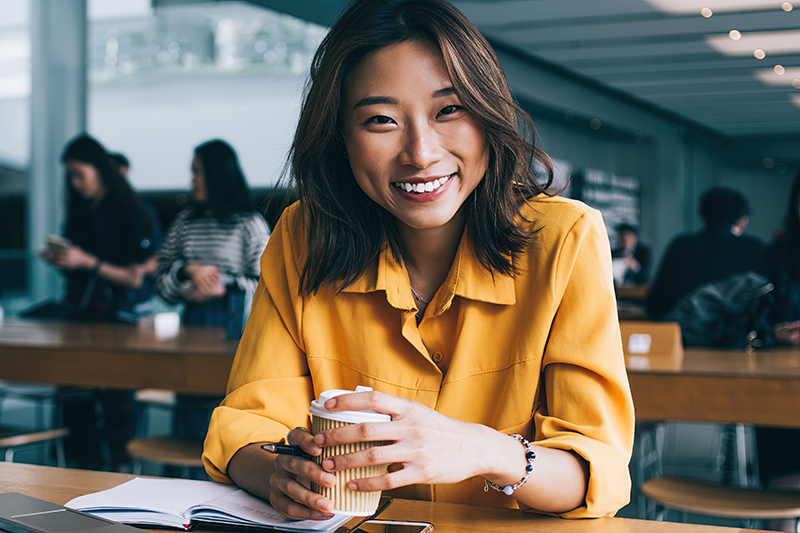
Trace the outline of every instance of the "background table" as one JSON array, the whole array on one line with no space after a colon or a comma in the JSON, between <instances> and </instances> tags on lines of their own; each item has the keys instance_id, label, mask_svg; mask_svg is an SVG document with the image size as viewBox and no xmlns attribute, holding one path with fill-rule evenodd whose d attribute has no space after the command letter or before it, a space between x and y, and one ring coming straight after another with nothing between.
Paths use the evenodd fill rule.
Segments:
<instances>
[{"instance_id":1,"label":"background table","mask_svg":"<svg viewBox=\"0 0 800 533\"><path fill-rule=\"evenodd\" d=\"M78 323L42 320L9 320L0 325L0 379L54 384L127 389L148 388L162 388L184 393L224 395L233 359L238 343L225 339L223 328L204 328L182 327L174 336L158 336L152 322L144 322L138 326L101 323Z\"/></svg>"},{"instance_id":2,"label":"background table","mask_svg":"<svg viewBox=\"0 0 800 533\"><path fill-rule=\"evenodd\" d=\"M396 499L380 517L387 519L433 522L437 533L477 532L518 533L522 531L536 533L749 533L753 531L731 528L634 520L618 518L605 518L593 520L568 520L523 513L514 510ZM110 488L135 477L127 474L74 470L9 463L0 463L0 492L18 492L59 504L63 504L77 496Z\"/></svg>"},{"instance_id":3,"label":"background table","mask_svg":"<svg viewBox=\"0 0 800 533\"><path fill-rule=\"evenodd\" d=\"M765 350L748 353L744 351L687 349L681 362L666 358L639 358L628 361L628 372L637 418L643 419L743 423L792 427L800 427L800 349L785 348Z\"/></svg>"}]
</instances>

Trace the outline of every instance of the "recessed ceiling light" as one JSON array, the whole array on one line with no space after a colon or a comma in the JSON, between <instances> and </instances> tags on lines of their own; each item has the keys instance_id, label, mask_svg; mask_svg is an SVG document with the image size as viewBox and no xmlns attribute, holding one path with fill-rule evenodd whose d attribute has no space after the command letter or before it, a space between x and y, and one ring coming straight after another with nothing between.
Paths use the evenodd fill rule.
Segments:
<instances>
[{"instance_id":1,"label":"recessed ceiling light","mask_svg":"<svg viewBox=\"0 0 800 533\"><path fill-rule=\"evenodd\" d=\"M706 18L710 17L713 13L735 12L775 9L779 5L781 0L704 0L700 4L703 8L700 13ZM644 0L648 3L660 11L665 13L680 14L697 14L698 0ZM705 14L708 9L708 15Z\"/></svg>"},{"instance_id":2,"label":"recessed ceiling light","mask_svg":"<svg viewBox=\"0 0 800 533\"><path fill-rule=\"evenodd\" d=\"M734 29L729 32L729 38L735 41L741 39L742 35L739 31Z\"/></svg>"},{"instance_id":3,"label":"recessed ceiling light","mask_svg":"<svg viewBox=\"0 0 800 533\"><path fill-rule=\"evenodd\" d=\"M795 86L793 82L798 81L798 85L800 85L800 67L783 67L782 70L783 74L780 75L777 68L760 68L755 70L755 74L758 80L768 85L775 86L781 86L786 87Z\"/></svg>"},{"instance_id":4,"label":"recessed ceiling light","mask_svg":"<svg viewBox=\"0 0 800 533\"><path fill-rule=\"evenodd\" d=\"M776 75L783 75L785 72L785 68L781 65L775 65L773 69Z\"/></svg>"},{"instance_id":5,"label":"recessed ceiling light","mask_svg":"<svg viewBox=\"0 0 800 533\"><path fill-rule=\"evenodd\" d=\"M595 118L590 121L590 127L594 130L599 130L601 127L601 122L599 119Z\"/></svg>"},{"instance_id":6,"label":"recessed ceiling light","mask_svg":"<svg viewBox=\"0 0 800 533\"><path fill-rule=\"evenodd\" d=\"M793 6L792 3L788 2L783 2L781 6L781 7L785 12L789 12L793 10Z\"/></svg>"},{"instance_id":7,"label":"recessed ceiling light","mask_svg":"<svg viewBox=\"0 0 800 533\"><path fill-rule=\"evenodd\" d=\"M727 33L710 35L706 36L706 43L710 46L724 55L745 57L754 54L754 50L761 49L765 54L774 55L787 55L800 53L800 29L789 30L754 32L744 32L738 41L732 40Z\"/></svg>"},{"instance_id":8,"label":"recessed ceiling light","mask_svg":"<svg viewBox=\"0 0 800 533\"><path fill-rule=\"evenodd\" d=\"M761 60L762 60L766 57L766 53L761 49L758 49L754 50L753 55L756 59Z\"/></svg>"},{"instance_id":9,"label":"recessed ceiling light","mask_svg":"<svg viewBox=\"0 0 800 533\"><path fill-rule=\"evenodd\" d=\"M800 89L800 78L792 80L792 86L797 89Z\"/></svg>"}]
</instances>

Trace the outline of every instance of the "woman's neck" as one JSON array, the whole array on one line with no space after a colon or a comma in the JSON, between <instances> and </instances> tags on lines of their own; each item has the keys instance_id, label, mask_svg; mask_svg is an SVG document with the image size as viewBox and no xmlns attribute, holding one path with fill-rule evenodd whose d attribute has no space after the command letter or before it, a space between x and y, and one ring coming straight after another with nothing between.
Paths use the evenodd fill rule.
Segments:
<instances>
[{"instance_id":1,"label":"woman's neck","mask_svg":"<svg viewBox=\"0 0 800 533\"><path fill-rule=\"evenodd\" d=\"M402 245L403 259L409 274L410 282L417 297L430 300L445 280L452 265L463 234L466 222L461 210L449 223L441 227L421 230L402 225L398 229ZM417 299L417 303L420 311L424 311L425 303Z\"/></svg>"}]
</instances>

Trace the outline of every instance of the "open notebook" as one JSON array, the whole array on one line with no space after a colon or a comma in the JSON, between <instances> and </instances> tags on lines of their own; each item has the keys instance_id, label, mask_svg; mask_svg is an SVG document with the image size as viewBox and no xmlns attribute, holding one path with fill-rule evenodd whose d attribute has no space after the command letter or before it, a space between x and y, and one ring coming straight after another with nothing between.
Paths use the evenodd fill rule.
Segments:
<instances>
[{"instance_id":1,"label":"open notebook","mask_svg":"<svg viewBox=\"0 0 800 533\"><path fill-rule=\"evenodd\" d=\"M68 502L67 507L126 524L169 527L188 530L199 522L226 525L268 527L282 531L305 532L330 532L351 519L349 515L337 514L331 519L323 521L304 520L300 521L287 518L275 511L270 504L236 487L207 481L137 478L110 489L78 497Z\"/></svg>"}]
</instances>

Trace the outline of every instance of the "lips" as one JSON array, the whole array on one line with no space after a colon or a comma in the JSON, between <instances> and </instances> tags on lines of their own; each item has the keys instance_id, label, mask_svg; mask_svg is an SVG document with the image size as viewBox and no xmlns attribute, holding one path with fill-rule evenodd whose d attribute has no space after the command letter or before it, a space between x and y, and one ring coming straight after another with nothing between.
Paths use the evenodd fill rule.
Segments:
<instances>
[{"instance_id":1,"label":"lips","mask_svg":"<svg viewBox=\"0 0 800 533\"><path fill-rule=\"evenodd\" d=\"M434 179L430 181L413 183L407 182L393 182L392 185L409 193L417 194L421 194L435 191L436 190L447 182L454 174L443 177Z\"/></svg>"}]
</instances>

